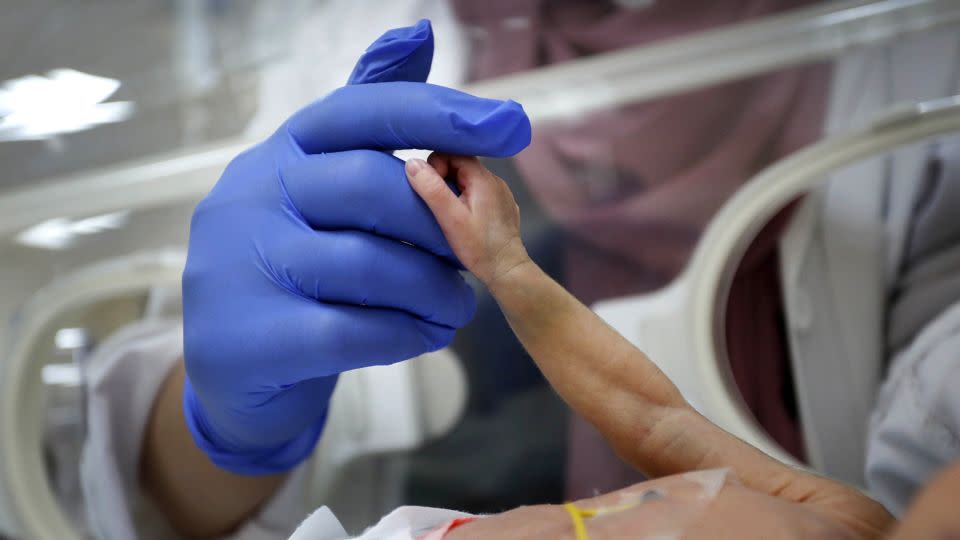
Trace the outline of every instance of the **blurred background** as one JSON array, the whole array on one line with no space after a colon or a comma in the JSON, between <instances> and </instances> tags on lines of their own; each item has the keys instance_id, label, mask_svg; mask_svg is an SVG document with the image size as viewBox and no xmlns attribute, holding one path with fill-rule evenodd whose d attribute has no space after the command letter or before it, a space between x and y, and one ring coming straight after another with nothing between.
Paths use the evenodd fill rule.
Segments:
<instances>
[{"instance_id":1,"label":"blurred background","mask_svg":"<svg viewBox=\"0 0 960 540\"><path fill-rule=\"evenodd\" d=\"M105 339L133 321L180 317L179 281L191 211L233 155L266 136L295 110L341 85L364 48L385 30L429 18L437 40L430 82L524 103L534 122L534 143L517 158L486 163L512 186L522 210L524 239L534 260L588 305L658 291L680 276L709 220L738 189L763 169L827 136L861 127L895 104L943 97L958 92L958 3L946 1L681 0L365 1L330 0L4 0L0 30L0 392L7 400L0 411L0 469L39 471L44 486L21 493L0 473L0 532L27 539L17 503L46 490L81 537L86 534L78 462L85 435L86 368ZM401 504L450 507L480 513L592 495L636 482L642 477L621 463L592 428L567 410L517 343L494 301L478 286L478 314L449 349L388 372L350 374L336 392L330 429L316 459L311 502L329 505L352 532ZM723 369L733 382L732 398L772 449L827 473L862 485L866 421L888 360L902 342L888 344L889 312L897 301L899 272L953 240L952 228L927 244L917 227L893 235L886 223L912 222L944 190L950 175L930 163L901 184L920 186L901 195L890 182L892 157L885 155L844 172L853 193L876 192L878 228L849 242L870 253L830 245L853 270L834 264L826 274L847 277L872 264L881 275L861 279L876 345L811 345L796 334L798 302L790 297L792 268L807 268L781 252L798 220L829 206L824 197L793 197L766 216L733 259L729 287L719 302ZM829 358L869 358L851 368L865 380L847 394L814 384L830 371ZM819 443L845 429L853 441L832 455ZM808 372L797 366L797 357L820 356L827 371ZM849 411L851 416L825 423L818 402ZM914 152L939 152L951 144L924 144ZM378 416L387 407L404 417L395 423ZM816 238L844 236L812 225ZM391 392L372 392L372 385L390 384ZM684 342L679 331L662 339Z\"/></svg>"}]
</instances>

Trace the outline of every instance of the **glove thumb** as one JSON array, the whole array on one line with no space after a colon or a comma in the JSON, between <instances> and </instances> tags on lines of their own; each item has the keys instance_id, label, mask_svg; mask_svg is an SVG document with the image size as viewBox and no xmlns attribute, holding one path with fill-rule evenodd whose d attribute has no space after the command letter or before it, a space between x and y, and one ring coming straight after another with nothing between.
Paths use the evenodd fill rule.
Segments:
<instances>
[{"instance_id":1,"label":"glove thumb","mask_svg":"<svg viewBox=\"0 0 960 540\"><path fill-rule=\"evenodd\" d=\"M368 47L357 63L348 80L349 85L360 84L404 81L411 82L425 82L430 71L433 56L434 44L432 28L428 19L422 19L416 25L389 30Z\"/></svg>"}]
</instances>

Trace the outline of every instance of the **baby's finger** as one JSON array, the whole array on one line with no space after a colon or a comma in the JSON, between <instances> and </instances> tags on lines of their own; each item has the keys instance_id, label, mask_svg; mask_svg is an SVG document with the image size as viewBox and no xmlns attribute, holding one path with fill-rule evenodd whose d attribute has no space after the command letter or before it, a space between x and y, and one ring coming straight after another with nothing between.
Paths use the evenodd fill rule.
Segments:
<instances>
[{"instance_id":1,"label":"baby's finger","mask_svg":"<svg viewBox=\"0 0 960 540\"><path fill-rule=\"evenodd\" d=\"M450 168L449 163L450 155L448 154L437 152L432 152L427 160L428 164L434 168L441 177L447 178L450 172Z\"/></svg>"},{"instance_id":2,"label":"baby's finger","mask_svg":"<svg viewBox=\"0 0 960 540\"><path fill-rule=\"evenodd\" d=\"M456 184L466 196L465 202L469 208L473 206L471 200L475 201L478 196L482 199L488 198L490 194L495 194L494 187L498 181L497 177L483 166L476 156L449 155L446 160L447 164L451 173L446 177L455 177Z\"/></svg>"},{"instance_id":3,"label":"baby's finger","mask_svg":"<svg viewBox=\"0 0 960 540\"><path fill-rule=\"evenodd\" d=\"M412 187L431 210L444 232L457 229L457 223L462 223L467 217L468 210L464 204L448 186L441 175L425 161L418 159L409 159L405 166L408 179Z\"/></svg>"}]
</instances>

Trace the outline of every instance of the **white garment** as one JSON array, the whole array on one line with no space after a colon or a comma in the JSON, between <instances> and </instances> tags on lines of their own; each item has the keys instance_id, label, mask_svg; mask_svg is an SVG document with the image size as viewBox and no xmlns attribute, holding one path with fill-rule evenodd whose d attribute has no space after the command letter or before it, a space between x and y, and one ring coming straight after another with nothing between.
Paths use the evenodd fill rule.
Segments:
<instances>
[{"instance_id":1,"label":"white garment","mask_svg":"<svg viewBox=\"0 0 960 540\"><path fill-rule=\"evenodd\" d=\"M866 487L894 512L904 508L916 489L927 480L903 453L882 450L895 428L918 449L929 434L911 427L927 414L906 403L904 411L886 417L884 436L867 428L885 362L887 298L901 268L913 211L932 152L929 144L900 148L886 156L869 159L832 174L831 181L808 196L780 240L781 272L787 332L808 458L817 471ZM897 103L944 97L960 90L956 66L960 60L960 36L954 27L917 34L881 46L854 50L835 62L827 132L843 132L854 126L863 126ZM889 484L896 475L864 474L866 461L879 470L901 470L903 476L915 475L909 483ZM888 377L888 387L898 387L903 371L894 369ZM880 403L880 407L900 408L899 393L892 403ZM949 452L941 452L940 467L949 463ZM888 391L880 396L881 401L896 394ZM947 405L928 402L927 406L935 408ZM924 377L937 371L923 369Z\"/></svg>"},{"instance_id":2,"label":"white garment","mask_svg":"<svg viewBox=\"0 0 960 540\"><path fill-rule=\"evenodd\" d=\"M426 507L404 506L397 509L385 516L375 525L369 528L354 540L414 540L447 522L457 518L472 517L471 514L450 510ZM307 518L297 529L289 540L340 540L345 537L333 535L330 531L336 519L326 507L321 507Z\"/></svg>"},{"instance_id":3,"label":"white garment","mask_svg":"<svg viewBox=\"0 0 960 540\"><path fill-rule=\"evenodd\" d=\"M866 476L875 496L895 515L901 515L910 499L905 494L915 493L946 464L960 458L960 353L960 302L943 313L925 328L907 348L895 358L889 375L881 390L870 427L871 438L866 466Z\"/></svg>"},{"instance_id":4,"label":"white garment","mask_svg":"<svg viewBox=\"0 0 960 540\"><path fill-rule=\"evenodd\" d=\"M136 323L115 333L91 356L89 369L89 431L83 454L81 469L89 527L96 538L103 540L169 540L177 537L159 514L141 494L137 485L140 453L144 430L157 392L172 368L182 354L182 329L178 321L153 320ZM305 481L306 465L296 470L269 503L240 529L223 540L280 540L288 537L298 522L307 514ZM455 518L471 516L459 511L416 507L401 507L388 515L358 538L365 540L401 540L412 539ZM332 512L322 506L305 519L292 538L299 540L342 540L350 537Z\"/></svg>"},{"instance_id":5,"label":"white garment","mask_svg":"<svg viewBox=\"0 0 960 540\"><path fill-rule=\"evenodd\" d=\"M103 540L158 540L176 537L157 512L141 494L137 485L141 444L152 406L160 387L182 354L182 329L178 321L152 320L137 323L120 330L103 343L90 358L88 388L88 410L89 426L81 463L81 473L89 527L96 538ZM307 512L304 502L304 470L296 470L273 499L251 520L229 538L233 540L286 539L293 527ZM340 539L347 536L341 527Z\"/></svg>"}]
</instances>

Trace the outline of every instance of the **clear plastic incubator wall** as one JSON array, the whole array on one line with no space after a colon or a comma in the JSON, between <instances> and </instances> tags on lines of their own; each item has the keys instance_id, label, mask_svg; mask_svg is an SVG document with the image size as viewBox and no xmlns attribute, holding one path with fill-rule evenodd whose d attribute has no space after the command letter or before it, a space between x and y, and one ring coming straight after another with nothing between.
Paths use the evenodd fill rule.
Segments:
<instances>
[{"instance_id":1,"label":"clear plastic incubator wall","mask_svg":"<svg viewBox=\"0 0 960 540\"><path fill-rule=\"evenodd\" d=\"M909 284L900 272L925 253L914 219L920 192L950 187L927 180L932 156L949 164L960 152L960 3L944 0L796 1L728 10L688 1L689 22L662 28L642 16L668 2L585 2L584 17L601 5L623 19L600 38L549 12L499 16L500 3L418 0L395 2L146 0L135 2L23 2L0 18L0 51L11 51L0 65L0 238L0 538L88 539L79 466L87 429L87 370L105 339L134 321L181 318L180 283L192 210L235 155L271 133L292 111L343 84L358 54L383 31L429 17L437 39L431 82L523 104L534 126L534 144L517 158L486 163L509 183L521 206L523 235L534 260L652 357L704 415L775 457L863 486L868 422L890 358L903 346L914 312L896 303ZM405 363L350 372L340 379L321 444L311 462L310 503L330 506L349 530L358 530L401 504L444 506L482 513L594 494L638 481L589 426L559 400L516 341L492 298L478 288L478 314L447 349ZM426 154L413 148L400 157Z\"/></svg>"}]
</instances>

